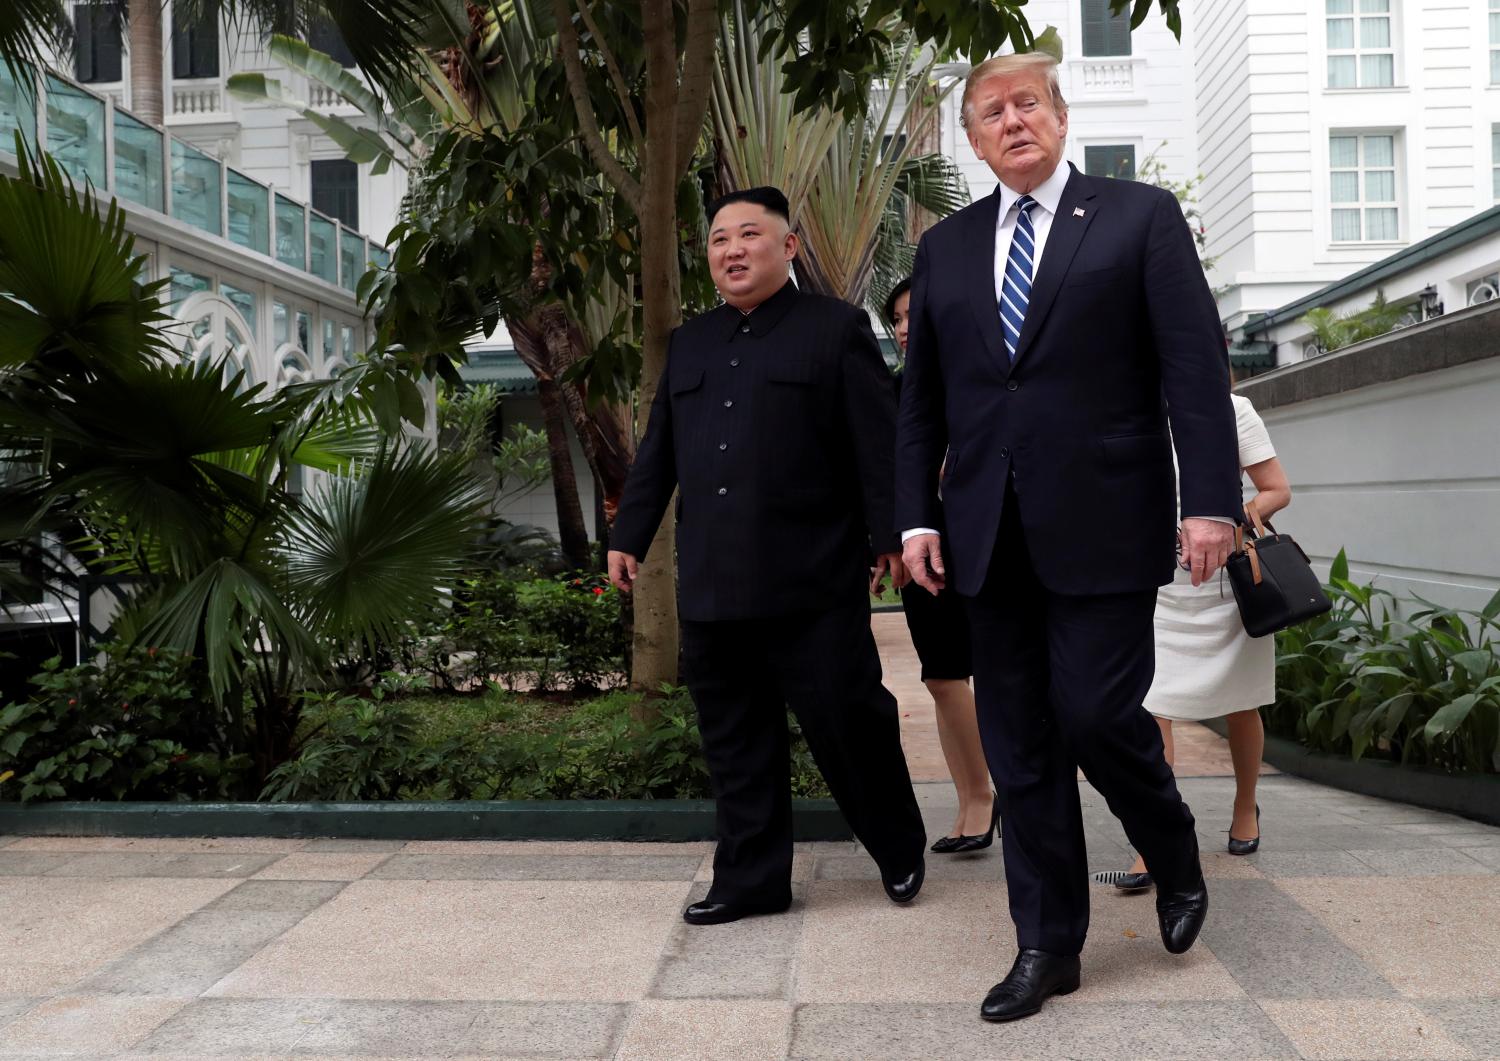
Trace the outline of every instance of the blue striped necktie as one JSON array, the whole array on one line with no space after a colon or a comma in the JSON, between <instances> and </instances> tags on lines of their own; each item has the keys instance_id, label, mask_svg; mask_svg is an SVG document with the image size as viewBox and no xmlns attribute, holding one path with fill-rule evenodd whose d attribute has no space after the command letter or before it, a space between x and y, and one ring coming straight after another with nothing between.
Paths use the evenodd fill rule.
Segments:
<instances>
[{"instance_id":1,"label":"blue striped necktie","mask_svg":"<svg viewBox=\"0 0 1500 1061\"><path fill-rule=\"evenodd\" d=\"M1014 360L1031 293L1036 240L1029 209L1038 204L1030 195L1023 195L1017 200L1018 216L1005 268L999 307L1008 359Z\"/></svg>"}]
</instances>

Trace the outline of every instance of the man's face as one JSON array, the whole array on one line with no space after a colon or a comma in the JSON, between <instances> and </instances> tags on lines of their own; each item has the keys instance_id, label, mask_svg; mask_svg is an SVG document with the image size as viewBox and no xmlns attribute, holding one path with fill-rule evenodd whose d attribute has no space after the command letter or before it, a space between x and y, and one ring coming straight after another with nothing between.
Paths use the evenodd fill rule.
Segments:
<instances>
[{"instance_id":1,"label":"man's face","mask_svg":"<svg viewBox=\"0 0 1500 1061\"><path fill-rule=\"evenodd\" d=\"M1058 113L1054 108L1046 75L1041 71L1024 71L1015 74L990 76L977 86L971 98L967 135L974 151L1006 186L1020 193L1029 193L1052 173L1061 160L1067 129L1067 112Z\"/></svg>"},{"instance_id":2,"label":"man's face","mask_svg":"<svg viewBox=\"0 0 1500 1061\"><path fill-rule=\"evenodd\" d=\"M788 279L787 264L796 254L798 241L784 220L757 203L736 202L723 207L711 221L708 254L711 276L724 302L747 313L776 293Z\"/></svg>"}]
</instances>

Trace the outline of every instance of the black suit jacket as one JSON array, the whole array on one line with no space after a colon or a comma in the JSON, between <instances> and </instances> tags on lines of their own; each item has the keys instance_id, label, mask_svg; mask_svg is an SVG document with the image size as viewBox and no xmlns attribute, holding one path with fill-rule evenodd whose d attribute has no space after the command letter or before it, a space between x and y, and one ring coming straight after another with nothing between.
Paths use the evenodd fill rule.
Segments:
<instances>
[{"instance_id":1,"label":"black suit jacket","mask_svg":"<svg viewBox=\"0 0 1500 1061\"><path fill-rule=\"evenodd\" d=\"M898 529L945 526L951 561L947 576L959 593L975 595L984 583L1005 500L1007 476L1014 476L1014 492L1034 569L1046 589L1065 594L1101 594L1149 589L1171 580L1175 560L1174 439L1179 460L1182 515L1238 518L1241 506L1235 425L1221 325L1181 209L1172 194L1143 183L1087 177L1072 169L1043 250L1013 365L1005 350L995 291L995 250L999 191L937 224L922 238L915 263L907 360L899 415L896 502ZM949 452L941 503L934 489L946 446Z\"/></svg>"},{"instance_id":2,"label":"black suit jacket","mask_svg":"<svg viewBox=\"0 0 1500 1061\"><path fill-rule=\"evenodd\" d=\"M666 368L612 528L612 547L643 559L672 495L678 489L677 536L680 617L703 621L764 617L864 600L871 554L897 551L892 498L895 402L893 388L865 311L839 300L799 291L790 283L746 317L726 304L685 323L672 334Z\"/></svg>"}]
</instances>

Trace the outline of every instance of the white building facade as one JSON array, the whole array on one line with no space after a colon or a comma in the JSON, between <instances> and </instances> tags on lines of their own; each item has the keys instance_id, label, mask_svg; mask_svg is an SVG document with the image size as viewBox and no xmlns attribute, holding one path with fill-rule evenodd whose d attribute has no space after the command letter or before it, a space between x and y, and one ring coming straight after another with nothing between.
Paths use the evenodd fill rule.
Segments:
<instances>
[{"instance_id":1,"label":"white building facade","mask_svg":"<svg viewBox=\"0 0 1500 1061\"><path fill-rule=\"evenodd\" d=\"M385 174L372 177L369 166L346 161L343 149L308 120L283 107L238 99L226 90L230 74L257 71L280 81L289 94L319 111L360 123L357 111L325 87L287 69L272 58L255 28L205 22L189 23L169 0L163 11L163 122L168 131L213 157L344 224L383 242L396 220L407 185L406 171L395 165ZM72 52L54 56L54 67L129 110L136 95L131 84L129 41L101 4L87 0L72 0L76 38ZM310 35L309 43L352 68L352 59L332 26L319 26Z\"/></svg>"},{"instance_id":2,"label":"white building facade","mask_svg":"<svg viewBox=\"0 0 1500 1061\"><path fill-rule=\"evenodd\" d=\"M1493 207L1500 195L1500 0L1200 0L1183 14L1193 28L1198 167L1204 177L1201 200L1223 320L1234 331L1255 314L1273 311ZM1480 261L1473 277L1445 277L1459 287L1494 268Z\"/></svg>"}]
</instances>

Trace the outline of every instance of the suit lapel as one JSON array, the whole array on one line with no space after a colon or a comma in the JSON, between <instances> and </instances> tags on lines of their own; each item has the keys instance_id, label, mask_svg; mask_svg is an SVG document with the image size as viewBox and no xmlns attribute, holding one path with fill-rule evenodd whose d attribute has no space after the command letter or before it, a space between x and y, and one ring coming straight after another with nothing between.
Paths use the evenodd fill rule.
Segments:
<instances>
[{"instance_id":1,"label":"suit lapel","mask_svg":"<svg viewBox=\"0 0 1500 1061\"><path fill-rule=\"evenodd\" d=\"M998 214L1000 197L998 189L980 203L973 223L967 230L966 259L964 263L970 303L986 346L1003 371L1008 362L995 289L995 261Z\"/></svg>"},{"instance_id":2,"label":"suit lapel","mask_svg":"<svg viewBox=\"0 0 1500 1061\"><path fill-rule=\"evenodd\" d=\"M1033 284L1024 322L1017 344L1015 365L1026 355L1054 302L1074 256L1097 212L1096 207L1085 205L1095 198L1091 179L1074 169L1066 184L1042 252L1042 260Z\"/></svg>"}]
</instances>

